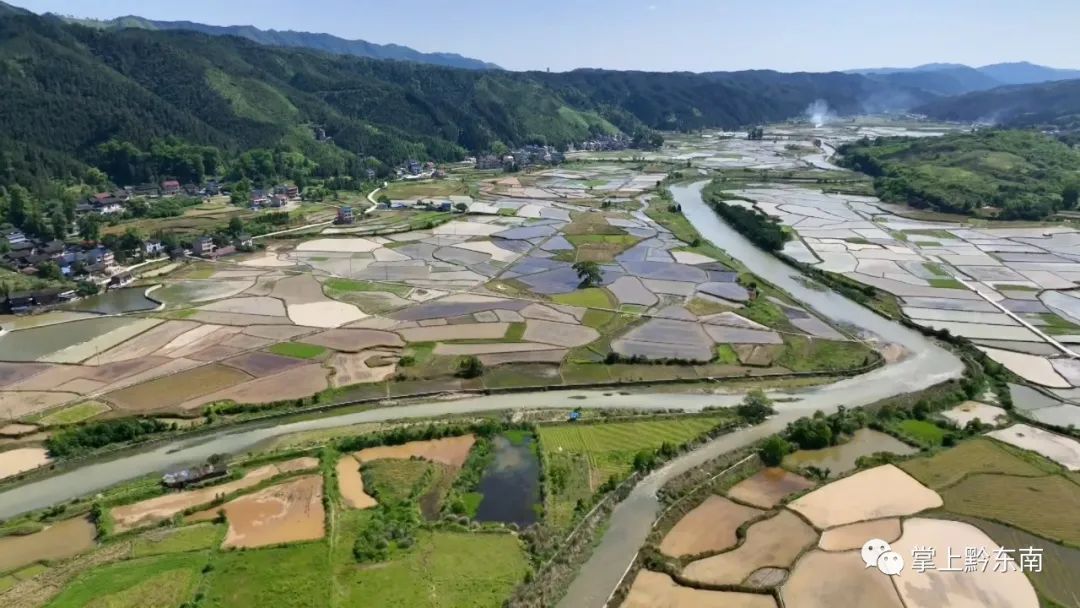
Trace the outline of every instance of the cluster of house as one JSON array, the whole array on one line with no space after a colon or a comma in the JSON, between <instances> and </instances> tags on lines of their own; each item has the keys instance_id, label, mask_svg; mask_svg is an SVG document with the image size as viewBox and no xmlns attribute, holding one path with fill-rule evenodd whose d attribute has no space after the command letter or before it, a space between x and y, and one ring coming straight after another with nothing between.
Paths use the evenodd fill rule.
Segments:
<instances>
[{"instance_id":1,"label":"cluster of house","mask_svg":"<svg viewBox=\"0 0 1080 608\"><path fill-rule=\"evenodd\" d=\"M169 197L183 195L193 197L207 197L216 195L221 193L221 187L218 182L212 180L202 185L190 183L182 185L178 180L166 180L158 184L144 184L136 186L129 186L109 192L102 192L92 195L76 206L76 213L81 214L96 213L104 215L118 214L124 211L126 203L136 197L151 198Z\"/></svg>"},{"instance_id":2,"label":"cluster of house","mask_svg":"<svg viewBox=\"0 0 1080 608\"><path fill-rule=\"evenodd\" d=\"M290 201L299 200L301 196L299 188L294 185L277 185L270 189L257 189L252 191L250 195L250 205L253 209L270 208L284 208Z\"/></svg>"},{"instance_id":3,"label":"cluster of house","mask_svg":"<svg viewBox=\"0 0 1080 608\"><path fill-rule=\"evenodd\" d=\"M64 276L73 276L80 273L109 275L112 268L115 264L115 257L112 251L100 245L93 246L69 245L59 240L46 241L33 240L17 229L9 229L2 234L8 246L8 251L3 256L4 265L19 272L30 275L37 274L39 266L46 262L55 262Z\"/></svg>"},{"instance_id":4,"label":"cluster of house","mask_svg":"<svg viewBox=\"0 0 1080 608\"><path fill-rule=\"evenodd\" d=\"M483 155L477 158L473 159L475 168L483 170L488 169L498 169L525 168L540 165L552 165L562 163L565 159L565 155L552 146L526 145L512 151L500 157L491 154Z\"/></svg>"},{"instance_id":5,"label":"cluster of house","mask_svg":"<svg viewBox=\"0 0 1080 608\"><path fill-rule=\"evenodd\" d=\"M382 209L403 210L419 210L449 212L454 210L459 204L463 204L467 207L472 205L474 201L472 197L463 195L453 195L444 197L421 199L404 199L384 201L377 206Z\"/></svg>"},{"instance_id":6,"label":"cluster of house","mask_svg":"<svg viewBox=\"0 0 1080 608\"><path fill-rule=\"evenodd\" d=\"M632 140L620 135L600 135L571 147L573 151L618 151L627 149L631 147Z\"/></svg>"},{"instance_id":7,"label":"cluster of house","mask_svg":"<svg viewBox=\"0 0 1080 608\"><path fill-rule=\"evenodd\" d=\"M398 179L408 180L445 177L445 172L437 168L433 162L422 162L415 160L408 160L400 167L396 169L395 174ZM373 172L369 171L369 179L374 177Z\"/></svg>"}]
</instances>

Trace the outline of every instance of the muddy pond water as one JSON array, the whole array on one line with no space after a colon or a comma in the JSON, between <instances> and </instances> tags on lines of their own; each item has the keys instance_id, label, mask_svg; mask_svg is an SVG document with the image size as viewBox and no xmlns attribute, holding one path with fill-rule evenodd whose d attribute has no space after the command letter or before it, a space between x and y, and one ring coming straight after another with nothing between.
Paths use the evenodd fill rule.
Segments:
<instances>
[{"instance_id":1,"label":"muddy pond water","mask_svg":"<svg viewBox=\"0 0 1080 608\"><path fill-rule=\"evenodd\" d=\"M857 458L879 452L889 452L900 455L912 454L918 450L887 434L865 428L857 430L850 440L840 445L817 450L800 450L785 457L784 465L794 467L815 466L822 469L829 469L831 478L854 469Z\"/></svg>"},{"instance_id":2,"label":"muddy pond water","mask_svg":"<svg viewBox=\"0 0 1080 608\"><path fill-rule=\"evenodd\" d=\"M513 523L521 527L526 527L536 522L538 517L536 506L540 500L539 475L539 462L533 447L535 439L532 435L515 436L511 439L500 435L494 439L494 458L485 470L477 489L483 495L475 519L482 522Z\"/></svg>"}]
</instances>

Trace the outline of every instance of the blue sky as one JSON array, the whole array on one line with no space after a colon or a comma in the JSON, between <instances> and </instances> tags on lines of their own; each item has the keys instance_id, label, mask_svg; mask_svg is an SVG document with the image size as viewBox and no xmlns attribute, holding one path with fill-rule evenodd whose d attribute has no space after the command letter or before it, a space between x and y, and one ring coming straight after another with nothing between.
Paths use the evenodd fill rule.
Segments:
<instances>
[{"instance_id":1,"label":"blue sky","mask_svg":"<svg viewBox=\"0 0 1080 608\"><path fill-rule=\"evenodd\" d=\"M1024 60L1060 67L1080 68L1080 0L902 0L898 2L807 0L235 0L7 0L40 13L47 11L86 17L107 18L130 14L165 20L188 20L220 25L250 24L258 27L322 32L381 43L399 43L424 51L456 52L496 63L508 69L550 69L555 72L584 66L619 69L708 71L765 68L787 71L815 71L877 66L908 66L937 61L976 64Z\"/></svg>"}]
</instances>

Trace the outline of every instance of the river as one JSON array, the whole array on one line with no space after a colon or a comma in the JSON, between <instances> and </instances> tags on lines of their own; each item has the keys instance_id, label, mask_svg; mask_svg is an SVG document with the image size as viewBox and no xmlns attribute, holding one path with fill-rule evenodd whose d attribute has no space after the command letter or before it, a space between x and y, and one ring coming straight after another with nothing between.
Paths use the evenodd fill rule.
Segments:
<instances>
[{"instance_id":1,"label":"river","mask_svg":"<svg viewBox=\"0 0 1080 608\"><path fill-rule=\"evenodd\" d=\"M833 292L813 289L796 279L798 272L759 249L720 220L699 198L704 182L671 189L686 216L703 236L743 262L750 270L792 294L794 298L827 317L906 348L912 354L900 362L887 365L865 375L806 390L772 393L773 397L785 398L779 413L765 424L731 433L677 459L647 477L615 510L605 536L570 588L560 606L602 606L643 543L660 508L655 491L673 477L727 451L741 447L778 430L788 422L817 409L832 411L839 405L858 406L900 393L918 390L960 375L964 367L958 359L920 334L881 317ZM212 454L246 452L275 437L293 433L375 421L432 417L461 413L547 407L632 408L654 409L681 408L695 412L709 406L730 406L741 400L741 395L657 394L573 390L476 397L389 407L282 424L272 422L223 429L218 432L156 445L152 448L127 452L0 493L0 518L9 518L18 514L93 493L126 480L204 461Z\"/></svg>"},{"instance_id":2,"label":"river","mask_svg":"<svg viewBox=\"0 0 1080 608\"><path fill-rule=\"evenodd\" d=\"M615 507L605 534L571 585L559 606L567 608L602 607L631 564L648 535L661 507L656 491L669 480L721 454L741 447L782 429L787 423L819 409L831 414L840 405L859 406L898 394L919 390L961 375L964 368L960 360L919 333L882 317L830 290L808 287L793 268L753 244L721 220L701 199L701 191L707 181L689 185L671 187L674 200L703 237L743 263L749 270L791 294L796 300L828 318L903 347L910 352L909 357L863 375L794 394L796 401L776 405L780 413L763 424L726 435L669 463L651 474L633 489L628 498Z\"/></svg>"}]
</instances>

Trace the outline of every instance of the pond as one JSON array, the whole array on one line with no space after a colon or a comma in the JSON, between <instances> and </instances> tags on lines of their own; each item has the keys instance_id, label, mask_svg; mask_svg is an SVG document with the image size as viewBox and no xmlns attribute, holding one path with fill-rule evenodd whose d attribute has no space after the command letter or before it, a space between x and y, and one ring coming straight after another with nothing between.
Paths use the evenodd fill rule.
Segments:
<instances>
[{"instance_id":1,"label":"pond","mask_svg":"<svg viewBox=\"0 0 1080 608\"><path fill-rule=\"evenodd\" d=\"M830 469L830 478L854 469L857 458L879 452L889 452L900 455L912 454L918 450L885 433L863 428L856 431L850 440L842 444L818 450L800 450L785 457L783 465L795 468L807 466L815 466L821 469Z\"/></svg>"},{"instance_id":2,"label":"pond","mask_svg":"<svg viewBox=\"0 0 1080 608\"><path fill-rule=\"evenodd\" d=\"M146 297L144 287L114 289L76 301L64 307L65 309L83 312L91 312L101 314L118 314L156 309L160 303Z\"/></svg>"},{"instance_id":3,"label":"pond","mask_svg":"<svg viewBox=\"0 0 1080 608\"><path fill-rule=\"evenodd\" d=\"M501 435L494 439L494 458L485 470L477 489L484 497L479 505L475 519L482 522L514 523L520 527L526 527L536 522L538 517L535 506L540 502L539 473L539 461L533 448L535 439L532 435L523 434Z\"/></svg>"}]
</instances>

